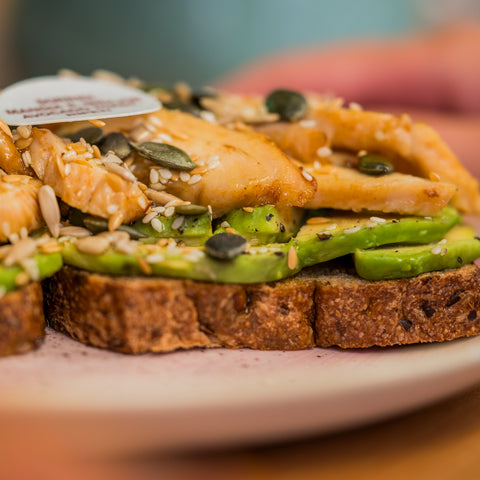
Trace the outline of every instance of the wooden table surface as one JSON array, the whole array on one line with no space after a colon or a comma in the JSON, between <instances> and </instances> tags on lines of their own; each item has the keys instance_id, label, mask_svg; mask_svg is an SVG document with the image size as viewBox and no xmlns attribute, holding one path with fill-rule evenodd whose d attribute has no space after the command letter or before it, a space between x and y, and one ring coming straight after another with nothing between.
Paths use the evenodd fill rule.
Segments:
<instances>
[{"instance_id":1,"label":"wooden table surface","mask_svg":"<svg viewBox=\"0 0 480 480\"><path fill-rule=\"evenodd\" d=\"M452 398L406 415L350 431L278 444L235 449L161 453L153 451L126 457L83 457L69 450L68 443L57 438L40 438L23 427L5 444L0 445L0 480L38 480L83 479L148 480L153 479L180 480L198 479L213 480L270 480L353 479L358 480L395 479L480 479L480 385Z\"/></svg>"}]
</instances>

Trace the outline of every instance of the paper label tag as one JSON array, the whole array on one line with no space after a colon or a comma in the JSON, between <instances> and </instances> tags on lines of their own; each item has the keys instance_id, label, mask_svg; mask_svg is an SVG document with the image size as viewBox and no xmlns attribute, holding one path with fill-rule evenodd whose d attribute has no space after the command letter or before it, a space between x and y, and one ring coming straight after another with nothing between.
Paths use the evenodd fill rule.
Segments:
<instances>
[{"instance_id":1,"label":"paper label tag","mask_svg":"<svg viewBox=\"0 0 480 480\"><path fill-rule=\"evenodd\" d=\"M71 77L45 76L22 81L5 88L0 95L0 119L11 125L34 125L85 120L128 116L148 113L158 110L161 106L160 102L154 97L134 88L124 85L86 77Z\"/></svg>"}]
</instances>

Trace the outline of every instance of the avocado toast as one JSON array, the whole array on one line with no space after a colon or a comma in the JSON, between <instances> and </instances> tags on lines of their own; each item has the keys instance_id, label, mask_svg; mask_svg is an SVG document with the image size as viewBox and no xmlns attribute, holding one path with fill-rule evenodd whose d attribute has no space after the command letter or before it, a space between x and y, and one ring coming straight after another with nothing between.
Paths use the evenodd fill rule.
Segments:
<instances>
[{"instance_id":1,"label":"avocado toast","mask_svg":"<svg viewBox=\"0 0 480 480\"><path fill-rule=\"evenodd\" d=\"M53 228L58 228L60 213L55 221L55 209L51 209L50 201L53 195L54 205L57 205L55 197L48 186L42 186L41 182L26 174L20 155L14 142L14 138L8 126L0 122L0 141L2 148L0 167L10 166L15 173L7 174L0 168L0 356L27 351L37 346L43 340L45 325L42 290L40 281L59 270L62 265L61 249L54 238L47 233L44 217L48 220ZM16 140L21 143L21 136L17 134Z\"/></svg>"},{"instance_id":2,"label":"avocado toast","mask_svg":"<svg viewBox=\"0 0 480 480\"><path fill-rule=\"evenodd\" d=\"M223 93L194 94L183 86L174 90L152 89L165 105L157 112L143 116L113 119L93 125L69 123L47 128L32 127L24 153L31 173L54 191L62 206L62 229L57 235L66 267L44 282L46 313L51 326L85 343L128 353L220 346L286 350L331 345L353 348L448 340L480 333L480 323L476 314L479 302L478 271L472 263L480 254L480 243L472 230L461 224L460 213L480 211L480 202L476 182L432 130L407 118L359 110L356 104L345 108L339 100L278 89L266 98L236 96Z\"/></svg>"}]
</instances>

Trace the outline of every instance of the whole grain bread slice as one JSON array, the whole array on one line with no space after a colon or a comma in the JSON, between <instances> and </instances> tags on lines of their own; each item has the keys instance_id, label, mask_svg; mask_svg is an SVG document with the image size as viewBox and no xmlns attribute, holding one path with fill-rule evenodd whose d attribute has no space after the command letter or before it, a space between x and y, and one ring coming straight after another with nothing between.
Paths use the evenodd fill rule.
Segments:
<instances>
[{"instance_id":1,"label":"whole grain bread slice","mask_svg":"<svg viewBox=\"0 0 480 480\"><path fill-rule=\"evenodd\" d=\"M110 277L66 267L44 283L46 315L51 326L84 343L126 353L160 352L197 347L249 348L267 350L291 350L309 348L314 346L352 348L442 341L480 334L480 270L473 264L458 269L424 274L415 278L372 282L361 279L345 267L328 265L308 269L295 277L269 284L221 284L162 278Z\"/></svg>"},{"instance_id":2,"label":"whole grain bread slice","mask_svg":"<svg viewBox=\"0 0 480 480\"><path fill-rule=\"evenodd\" d=\"M26 352L37 347L43 339L45 332L45 321L43 309L43 301L42 290L40 282L34 282L16 290L6 294L0 299L0 356Z\"/></svg>"}]
</instances>

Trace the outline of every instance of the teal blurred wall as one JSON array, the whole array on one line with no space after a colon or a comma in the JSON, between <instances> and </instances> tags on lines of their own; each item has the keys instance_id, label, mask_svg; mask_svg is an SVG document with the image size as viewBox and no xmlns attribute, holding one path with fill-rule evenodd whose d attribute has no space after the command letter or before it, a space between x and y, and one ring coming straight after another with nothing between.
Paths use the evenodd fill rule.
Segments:
<instances>
[{"instance_id":1,"label":"teal blurred wall","mask_svg":"<svg viewBox=\"0 0 480 480\"><path fill-rule=\"evenodd\" d=\"M64 67L86 74L97 68L106 68L127 76L134 75L149 81L171 82L181 79L195 85L207 83L242 63L260 55L287 47L325 43L343 39L395 34L416 28L419 23L417 12L409 0L156 0L84 0L73 2L62 0L21 0L17 9L15 43L24 77L51 74Z\"/></svg>"}]
</instances>

